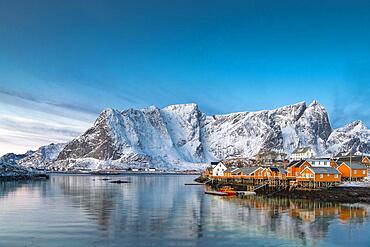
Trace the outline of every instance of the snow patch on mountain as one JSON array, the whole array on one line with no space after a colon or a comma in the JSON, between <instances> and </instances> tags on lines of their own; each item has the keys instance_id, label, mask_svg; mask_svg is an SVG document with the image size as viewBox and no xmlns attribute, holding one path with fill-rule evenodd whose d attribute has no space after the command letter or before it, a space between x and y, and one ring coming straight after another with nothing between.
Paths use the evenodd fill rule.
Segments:
<instances>
[{"instance_id":1,"label":"snow patch on mountain","mask_svg":"<svg viewBox=\"0 0 370 247\"><path fill-rule=\"evenodd\" d=\"M352 152L365 153L370 153L370 130L365 126L363 122L359 121L355 121L343 127L334 130L331 134L325 144L328 146L327 152L335 154L343 152L348 152L348 151Z\"/></svg>"},{"instance_id":2,"label":"snow patch on mountain","mask_svg":"<svg viewBox=\"0 0 370 247\"><path fill-rule=\"evenodd\" d=\"M25 157L17 161L17 164L21 165L25 167L41 168L45 167L48 163L54 161L65 146L67 144L63 143L59 143L57 144L51 143L51 144L44 146L40 147L38 150L29 152L28 156L26 153Z\"/></svg>"},{"instance_id":3,"label":"snow patch on mountain","mask_svg":"<svg viewBox=\"0 0 370 247\"><path fill-rule=\"evenodd\" d=\"M365 153L370 153L369 131L359 120L341 128L332 130L326 109L316 101L307 106L305 101L271 110L265 110L254 112L241 112L222 115L208 116L201 112L196 104L188 104L172 105L162 109L152 106L142 109L129 109L122 111L111 109L106 109L102 111L91 128L84 133L67 144L54 144L46 146L19 159L16 163L29 167L49 167L60 168L87 167L91 168L116 167L124 168L131 167L156 167L169 170L199 167L208 162L223 159L241 157L250 158L262 151L277 150L290 154L295 148L309 146L319 155L334 154L348 150L361 151Z\"/></svg>"}]
</instances>

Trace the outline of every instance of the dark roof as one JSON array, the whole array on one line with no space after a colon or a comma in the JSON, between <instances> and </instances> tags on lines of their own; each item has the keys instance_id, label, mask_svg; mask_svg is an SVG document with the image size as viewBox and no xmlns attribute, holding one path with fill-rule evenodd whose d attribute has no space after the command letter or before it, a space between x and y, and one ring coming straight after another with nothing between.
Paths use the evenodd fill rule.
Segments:
<instances>
[{"instance_id":1,"label":"dark roof","mask_svg":"<svg viewBox=\"0 0 370 247\"><path fill-rule=\"evenodd\" d=\"M340 172L336 169L332 167L309 167L309 169L311 169L314 173L321 174L340 174Z\"/></svg>"},{"instance_id":2,"label":"dark roof","mask_svg":"<svg viewBox=\"0 0 370 247\"><path fill-rule=\"evenodd\" d=\"M236 167L231 167L227 168L224 172L232 172L237 169L239 168Z\"/></svg>"},{"instance_id":3,"label":"dark roof","mask_svg":"<svg viewBox=\"0 0 370 247\"><path fill-rule=\"evenodd\" d=\"M301 167L306 160L300 160L296 161L292 161L288 166L289 167L293 166L297 167Z\"/></svg>"},{"instance_id":4,"label":"dark roof","mask_svg":"<svg viewBox=\"0 0 370 247\"><path fill-rule=\"evenodd\" d=\"M279 169L276 167L270 167L270 170L274 172L279 172Z\"/></svg>"},{"instance_id":5,"label":"dark roof","mask_svg":"<svg viewBox=\"0 0 370 247\"><path fill-rule=\"evenodd\" d=\"M338 157L335 159L339 162L356 161L361 162L363 157L361 156L340 156L342 157Z\"/></svg>"},{"instance_id":6,"label":"dark roof","mask_svg":"<svg viewBox=\"0 0 370 247\"><path fill-rule=\"evenodd\" d=\"M248 167L240 168L240 170L244 173L248 175L254 172L259 168L261 167L255 166L252 167Z\"/></svg>"},{"instance_id":7,"label":"dark roof","mask_svg":"<svg viewBox=\"0 0 370 247\"><path fill-rule=\"evenodd\" d=\"M216 165L221 161L216 161L218 162L211 162L211 165Z\"/></svg>"},{"instance_id":8,"label":"dark roof","mask_svg":"<svg viewBox=\"0 0 370 247\"><path fill-rule=\"evenodd\" d=\"M282 168L278 168L280 173L285 174L288 172L286 170Z\"/></svg>"},{"instance_id":9,"label":"dark roof","mask_svg":"<svg viewBox=\"0 0 370 247\"><path fill-rule=\"evenodd\" d=\"M309 147L304 147L302 148L296 148L292 153L292 154L305 153L310 150L312 149Z\"/></svg>"},{"instance_id":10,"label":"dark roof","mask_svg":"<svg viewBox=\"0 0 370 247\"><path fill-rule=\"evenodd\" d=\"M230 173L233 175L239 175L241 172L240 168L236 168Z\"/></svg>"},{"instance_id":11,"label":"dark roof","mask_svg":"<svg viewBox=\"0 0 370 247\"><path fill-rule=\"evenodd\" d=\"M293 160L295 161L291 161L288 165L288 167L290 167L294 165L300 161L298 160Z\"/></svg>"},{"instance_id":12,"label":"dark roof","mask_svg":"<svg viewBox=\"0 0 370 247\"><path fill-rule=\"evenodd\" d=\"M344 163L349 167L351 167L351 169L355 169L353 170L360 169L367 169L367 167L356 161L355 162L353 161L352 160L351 165L349 162L340 162L339 165L342 165L340 164Z\"/></svg>"}]
</instances>

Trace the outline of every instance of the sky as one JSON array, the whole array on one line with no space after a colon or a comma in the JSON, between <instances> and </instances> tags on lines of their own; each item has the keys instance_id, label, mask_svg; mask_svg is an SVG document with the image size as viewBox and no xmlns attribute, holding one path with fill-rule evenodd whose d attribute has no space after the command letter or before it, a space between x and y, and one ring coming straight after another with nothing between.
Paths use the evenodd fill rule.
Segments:
<instances>
[{"instance_id":1,"label":"sky","mask_svg":"<svg viewBox=\"0 0 370 247\"><path fill-rule=\"evenodd\" d=\"M123 110L129 108L141 108L151 105L160 107L181 103L197 103L204 113L213 114L270 109L303 101L309 103L315 99L327 109L333 129L356 120L361 120L370 127L370 1L316 0L240 0L196 0L134 0L130 1L64 0L0 0L0 154L11 152L21 153L52 142L65 142L80 134L91 126L100 111L108 107Z\"/></svg>"}]
</instances>

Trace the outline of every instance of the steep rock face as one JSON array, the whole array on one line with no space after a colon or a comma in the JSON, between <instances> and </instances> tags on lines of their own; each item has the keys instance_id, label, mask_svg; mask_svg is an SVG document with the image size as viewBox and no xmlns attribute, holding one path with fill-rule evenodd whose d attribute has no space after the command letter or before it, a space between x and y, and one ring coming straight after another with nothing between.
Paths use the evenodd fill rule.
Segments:
<instances>
[{"instance_id":1,"label":"steep rock face","mask_svg":"<svg viewBox=\"0 0 370 247\"><path fill-rule=\"evenodd\" d=\"M324 153L326 148L325 143L332 131L327 112L317 101L313 101L307 108L303 114L297 122L296 127L296 132L299 138L298 146L309 146L313 147L316 153Z\"/></svg>"},{"instance_id":2,"label":"steep rock face","mask_svg":"<svg viewBox=\"0 0 370 247\"><path fill-rule=\"evenodd\" d=\"M306 109L306 104L304 102L269 111L268 110L256 112L244 112L225 115L218 115L206 118L203 133L209 155L219 159L235 156L250 157L256 154L261 150L280 149L284 149L284 142L282 129L290 127L299 119Z\"/></svg>"},{"instance_id":3,"label":"steep rock face","mask_svg":"<svg viewBox=\"0 0 370 247\"><path fill-rule=\"evenodd\" d=\"M59 143L57 144L51 143L51 144L44 146L40 147L38 150L34 151L30 151L22 156L25 156L19 160L18 159L17 164L27 167L41 168L45 167L48 163L54 161L65 146L67 144L63 143Z\"/></svg>"},{"instance_id":4,"label":"steep rock face","mask_svg":"<svg viewBox=\"0 0 370 247\"><path fill-rule=\"evenodd\" d=\"M204 159L202 145L200 138L200 118L202 115L195 104L170 106L161 110L153 106L140 110L129 109L122 112L110 109L104 111L100 114L93 127L91 128L82 135L69 143L58 156L58 160L82 158L94 158L100 160L118 160L122 163L162 163L166 161L177 162L200 162Z\"/></svg>"},{"instance_id":5,"label":"steep rock face","mask_svg":"<svg viewBox=\"0 0 370 247\"><path fill-rule=\"evenodd\" d=\"M334 130L326 141L326 145L328 146L328 152L334 154L334 155L343 152L348 152L348 151L361 153L370 154L370 130L360 121L355 121L341 128Z\"/></svg>"},{"instance_id":6,"label":"steep rock face","mask_svg":"<svg viewBox=\"0 0 370 247\"><path fill-rule=\"evenodd\" d=\"M261 151L277 150L289 153L299 146L311 146L317 154L324 154L328 152L341 151L350 147L367 151L369 147L368 129L364 126L341 129L333 131L330 124L327 112L318 102L314 101L308 106L303 102L275 109L255 112L244 112L221 115L207 116L201 112L196 104L173 105L160 109L153 106L139 110L129 109L121 112L113 109L104 110L99 116L92 127L83 134L67 144L59 154L56 163L65 167L73 166L83 160L84 167L94 159L97 167L109 163L109 166L125 165L146 166L158 166L168 168L180 167L185 163L192 164L233 157L251 157ZM352 129L361 129L361 131L352 131Z\"/></svg>"}]
</instances>

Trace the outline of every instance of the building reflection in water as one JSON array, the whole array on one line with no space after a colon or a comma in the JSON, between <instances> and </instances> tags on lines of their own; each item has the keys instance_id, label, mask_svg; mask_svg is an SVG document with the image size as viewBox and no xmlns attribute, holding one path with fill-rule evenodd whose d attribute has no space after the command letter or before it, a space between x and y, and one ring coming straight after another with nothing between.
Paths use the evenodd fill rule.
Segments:
<instances>
[{"instance_id":1,"label":"building reflection in water","mask_svg":"<svg viewBox=\"0 0 370 247\"><path fill-rule=\"evenodd\" d=\"M192 188L184 186L184 182L188 180L186 177L132 176L122 178L132 180L131 184L116 185L103 181L98 177L81 179L81 177L67 176L65 177L57 177L53 182L58 184L62 191L73 203L74 207L82 209L86 215L99 224L102 231L107 231L117 238L125 238L128 234L139 239L142 237L153 238L200 239L205 236L210 237L225 231L239 237L266 236L273 238L300 240L304 244L308 241L315 241L325 238L329 227L333 220L338 220L342 223L362 223L368 215L368 206L350 205L302 200L294 200L283 198L271 198L253 197L246 199L231 197L217 197L204 195L202 188Z\"/></svg>"},{"instance_id":2,"label":"building reflection in water","mask_svg":"<svg viewBox=\"0 0 370 247\"><path fill-rule=\"evenodd\" d=\"M78 242L83 246L145 246L149 244L157 246L224 246L231 243L235 246L247 244L264 246L287 245L291 246L333 244L332 240L353 229L361 231L363 237L350 239L358 243L368 242L369 205L327 203L318 201L294 200L283 198L270 198L256 197L244 198L204 195L204 188L200 186L184 186L184 183L192 181L192 176L138 176L115 177L111 179L131 180L131 184L114 184L101 180L105 177L77 176L53 176L47 181L24 181L0 183L0 222L9 222L0 226L2 240L21 246L28 244L28 238L34 238L37 246L61 246Z\"/></svg>"}]
</instances>

